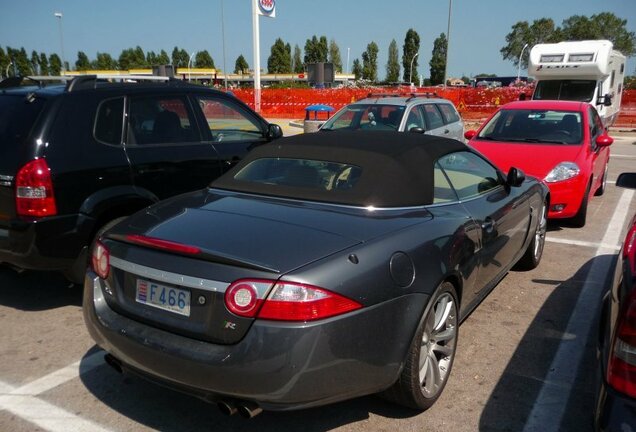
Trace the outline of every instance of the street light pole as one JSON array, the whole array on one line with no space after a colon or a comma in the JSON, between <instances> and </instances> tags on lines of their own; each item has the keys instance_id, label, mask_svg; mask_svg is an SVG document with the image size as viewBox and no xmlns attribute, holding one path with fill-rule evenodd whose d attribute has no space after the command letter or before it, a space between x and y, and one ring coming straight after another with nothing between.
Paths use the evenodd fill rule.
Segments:
<instances>
[{"instance_id":1,"label":"street light pole","mask_svg":"<svg viewBox=\"0 0 636 432\"><path fill-rule=\"evenodd\" d=\"M419 54L419 52L413 56L413 57L411 61L410 65L409 82L411 86L412 84L412 72L413 64L415 59Z\"/></svg>"},{"instance_id":2,"label":"street light pole","mask_svg":"<svg viewBox=\"0 0 636 432\"><path fill-rule=\"evenodd\" d=\"M9 77L8 72L9 74L9 69L13 63L14 62L10 61L7 66L5 72L5 77L7 78Z\"/></svg>"},{"instance_id":3,"label":"street light pole","mask_svg":"<svg viewBox=\"0 0 636 432\"><path fill-rule=\"evenodd\" d=\"M188 67L188 80L190 83L191 79L191 66L192 60L195 54L195 52L192 52L189 58Z\"/></svg>"},{"instance_id":4,"label":"street light pole","mask_svg":"<svg viewBox=\"0 0 636 432\"><path fill-rule=\"evenodd\" d=\"M449 0L448 24L447 27L447 40L446 55L444 73L444 80L443 85L446 89L447 81L448 61L448 57L450 45L450 34L451 20L452 4L452 0Z\"/></svg>"},{"instance_id":5,"label":"street light pole","mask_svg":"<svg viewBox=\"0 0 636 432\"><path fill-rule=\"evenodd\" d=\"M66 71L65 65L66 65L64 50L63 38L62 25L62 20L63 14L60 12L55 12L54 15L58 20L59 27L60 41L61 46L62 64L61 70L63 75Z\"/></svg>"},{"instance_id":6,"label":"street light pole","mask_svg":"<svg viewBox=\"0 0 636 432\"><path fill-rule=\"evenodd\" d=\"M518 67L517 84L520 80L520 72L521 68L522 58L524 51L528 46L527 42L523 47L520 54L518 63Z\"/></svg>"},{"instance_id":7,"label":"street light pole","mask_svg":"<svg viewBox=\"0 0 636 432\"><path fill-rule=\"evenodd\" d=\"M222 34L223 56L223 63L224 81L224 85L226 93L228 90L227 73L226 62L226 53L225 38L224 15L224 0L221 0L221 7L222 29Z\"/></svg>"}]
</instances>

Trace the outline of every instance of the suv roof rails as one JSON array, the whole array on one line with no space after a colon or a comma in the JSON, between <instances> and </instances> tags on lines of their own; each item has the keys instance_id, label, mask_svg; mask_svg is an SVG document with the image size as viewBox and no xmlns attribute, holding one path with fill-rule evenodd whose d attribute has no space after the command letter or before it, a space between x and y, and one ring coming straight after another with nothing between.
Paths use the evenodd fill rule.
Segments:
<instances>
[{"instance_id":1,"label":"suv roof rails","mask_svg":"<svg viewBox=\"0 0 636 432\"><path fill-rule=\"evenodd\" d=\"M0 89L4 89L11 88L20 87L25 80L31 81L40 87L43 87L43 81L64 81L69 78L58 76L60 77L52 76L17 76L15 77L9 77L1 81L0 82Z\"/></svg>"},{"instance_id":2,"label":"suv roof rails","mask_svg":"<svg viewBox=\"0 0 636 432\"><path fill-rule=\"evenodd\" d=\"M418 92L420 93L412 92L396 92L394 93L369 93L366 97L373 98L398 97L404 97L408 96L408 100L410 100L419 97L433 98L437 98L440 96L435 92Z\"/></svg>"},{"instance_id":3,"label":"suv roof rails","mask_svg":"<svg viewBox=\"0 0 636 432\"><path fill-rule=\"evenodd\" d=\"M182 82L180 81L169 77L149 75L115 75L97 74L95 75L81 75L73 77L67 84L65 90L66 92L70 92L85 89L95 89L98 82L108 82L111 80L117 80L123 82L153 81L168 82Z\"/></svg>"}]
</instances>

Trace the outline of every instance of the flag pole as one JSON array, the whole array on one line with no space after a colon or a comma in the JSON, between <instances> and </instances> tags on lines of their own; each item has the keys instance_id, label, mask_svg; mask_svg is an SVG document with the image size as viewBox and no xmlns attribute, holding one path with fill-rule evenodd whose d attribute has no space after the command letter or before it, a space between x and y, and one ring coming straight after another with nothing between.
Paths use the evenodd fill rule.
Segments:
<instances>
[{"instance_id":1,"label":"flag pole","mask_svg":"<svg viewBox=\"0 0 636 432\"><path fill-rule=\"evenodd\" d=\"M253 67L254 89L254 108L257 113L261 113L261 87L260 64L260 46L259 23L259 16L257 8L257 0L252 0L253 46Z\"/></svg>"}]
</instances>

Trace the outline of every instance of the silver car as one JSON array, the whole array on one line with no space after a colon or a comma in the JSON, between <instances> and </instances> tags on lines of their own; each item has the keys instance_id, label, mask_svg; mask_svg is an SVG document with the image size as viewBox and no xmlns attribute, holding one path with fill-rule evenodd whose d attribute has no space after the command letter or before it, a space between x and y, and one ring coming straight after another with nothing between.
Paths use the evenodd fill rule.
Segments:
<instances>
[{"instance_id":1,"label":"silver car","mask_svg":"<svg viewBox=\"0 0 636 432\"><path fill-rule=\"evenodd\" d=\"M321 131L329 131L342 129L381 130L389 130L417 132L456 139L464 142L464 124L452 102L446 99L440 98L434 93L415 93L404 96L393 94L371 94L366 98L344 107L322 126Z\"/></svg>"}]
</instances>

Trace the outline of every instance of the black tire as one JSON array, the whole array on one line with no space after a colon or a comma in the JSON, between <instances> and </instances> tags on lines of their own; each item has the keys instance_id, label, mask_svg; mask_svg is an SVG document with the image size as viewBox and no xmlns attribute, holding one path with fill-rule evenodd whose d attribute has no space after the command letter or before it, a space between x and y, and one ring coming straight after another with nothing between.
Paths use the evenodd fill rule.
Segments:
<instances>
[{"instance_id":1,"label":"black tire","mask_svg":"<svg viewBox=\"0 0 636 432\"><path fill-rule=\"evenodd\" d=\"M545 201L539 211L539 216L536 229L532 239L525 251L524 254L515 266L515 270L531 270L537 267L541 260L545 243L545 239L547 228L547 217L548 205Z\"/></svg>"},{"instance_id":2,"label":"black tire","mask_svg":"<svg viewBox=\"0 0 636 432\"><path fill-rule=\"evenodd\" d=\"M431 407L441 395L450 375L455 355L458 337L459 309L455 287L450 282L443 282L431 298L409 348L403 369L396 383L382 394L384 398L406 407L418 410L425 410Z\"/></svg>"},{"instance_id":3,"label":"black tire","mask_svg":"<svg viewBox=\"0 0 636 432\"><path fill-rule=\"evenodd\" d=\"M581 228L585 226L586 222L587 215L587 211L589 198L591 183L590 183L587 188L582 202L578 211L575 216L570 219L571 224L575 227Z\"/></svg>"},{"instance_id":4,"label":"black tire","mask_svg":"<svg viewBox=\"0 0 636 432\"><path fill-rule=\"evenodd\" d=\"M608 169L608 165L606 164L604 171L603 177L600 185L595 192L594 196L602 196L604 193L606 189L607 177Z\"/></svg>"}]
</instances>

